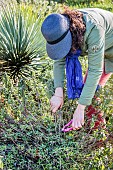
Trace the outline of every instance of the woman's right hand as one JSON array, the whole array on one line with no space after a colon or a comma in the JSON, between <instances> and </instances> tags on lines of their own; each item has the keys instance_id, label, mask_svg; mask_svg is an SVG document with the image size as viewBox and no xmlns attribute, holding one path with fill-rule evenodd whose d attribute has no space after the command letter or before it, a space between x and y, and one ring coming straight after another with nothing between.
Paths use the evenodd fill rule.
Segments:
<instances>
[{"instance_id":1,"label":"woman's right hand","mask_svg":"<svg viewBox=\"0 0 113 170\"><path fill-rule=\"evenodd\" d=\"M57 87L59 88L56 88L54 96L53 95L50 101L51 109L51 110L54 114L59 108L62 108L63 104L63 89L61 87Z\"/></svg>"}]
</instances>

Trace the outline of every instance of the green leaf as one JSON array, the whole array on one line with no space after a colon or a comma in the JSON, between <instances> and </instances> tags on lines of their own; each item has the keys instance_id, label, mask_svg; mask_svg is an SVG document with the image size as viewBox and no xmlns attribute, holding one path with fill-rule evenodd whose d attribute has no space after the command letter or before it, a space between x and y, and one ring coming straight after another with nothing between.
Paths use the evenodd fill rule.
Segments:
<instances>
[{"instance_id":1,"label":"green leaf","mask_svg":"<svg viewBox=\"0 0 113 170\"><path fill-rule=\"evenodd\" d=\"M0 156L0 169L3 170L3 167L2 156Z\"/></svg>"}]
</instances>

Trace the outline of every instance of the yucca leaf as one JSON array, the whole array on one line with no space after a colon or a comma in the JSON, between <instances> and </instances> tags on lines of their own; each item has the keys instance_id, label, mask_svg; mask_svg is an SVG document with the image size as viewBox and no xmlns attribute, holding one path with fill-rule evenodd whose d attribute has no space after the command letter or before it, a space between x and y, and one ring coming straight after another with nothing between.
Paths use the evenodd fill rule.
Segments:
<instances>
[{"instance_id":1,"label":"yucca leaf","mask_svg":"<svg viewBox=\"0 0 113 170\"><path fill-rule=\"evenodd\" d=\"M43 38L40 31L40 20L39 18L34 20L34 17L30 17L23 15L23 14L19 7L14 7L14 9L10 8L7 9L9 10L3 10L0 21L0 60L5 60L3 61L7 62L7 67L5 67L5 69L10 71L12 77L15 78L17 75L18 77L27 74L26 71L28 72L29 65L31 66L33 65L32 60L33 61L34 58L39 58L44 55L45 55L45 50L43 49L44 43ZM30 65L31 63L32 63L32 65ZM26 69L27 67L27 71Z\"/></svg>"}]
</instances>

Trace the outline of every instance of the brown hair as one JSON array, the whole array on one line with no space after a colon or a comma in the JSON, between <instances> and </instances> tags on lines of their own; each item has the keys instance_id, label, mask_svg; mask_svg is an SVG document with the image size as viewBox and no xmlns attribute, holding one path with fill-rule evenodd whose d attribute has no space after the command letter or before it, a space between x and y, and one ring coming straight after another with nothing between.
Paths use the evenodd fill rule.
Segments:
<instances>
[{"instance_id":1,"label":"brown hair","mask_svg":"<svg viewBox=\"0 0 113 170\"><path fill-rule=\"evenodd\" d=\"M77 51L75 50L81 48L81 46L83 43L83 39L84 33L86 29L85 23L84 23L83 19L83 15L80 11L76 10L71 10L67 7L65 7L65 10L62 14L66 16L70 19L70 29L72 36L72 46L71 51Z\"/></svg>"}]
</instances>

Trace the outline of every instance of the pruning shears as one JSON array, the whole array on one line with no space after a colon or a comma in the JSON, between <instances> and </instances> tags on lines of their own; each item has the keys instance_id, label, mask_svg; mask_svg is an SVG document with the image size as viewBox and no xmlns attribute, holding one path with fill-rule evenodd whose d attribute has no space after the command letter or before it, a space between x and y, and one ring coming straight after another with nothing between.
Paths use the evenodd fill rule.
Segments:
<instances>
[{"instance_id":1,"label":"pruning shears","mask_svg":"<svg viewBox=\"0 0 113 170\"><path fill-rule=\"evenodd\" d=\"M61 131L64 132L68 132L73 130L73 127L69 127L72 123L73 120L70 120L72 121L68 121L70 122L65 125L64 126Z\"/></svg>"}]
</instances>

